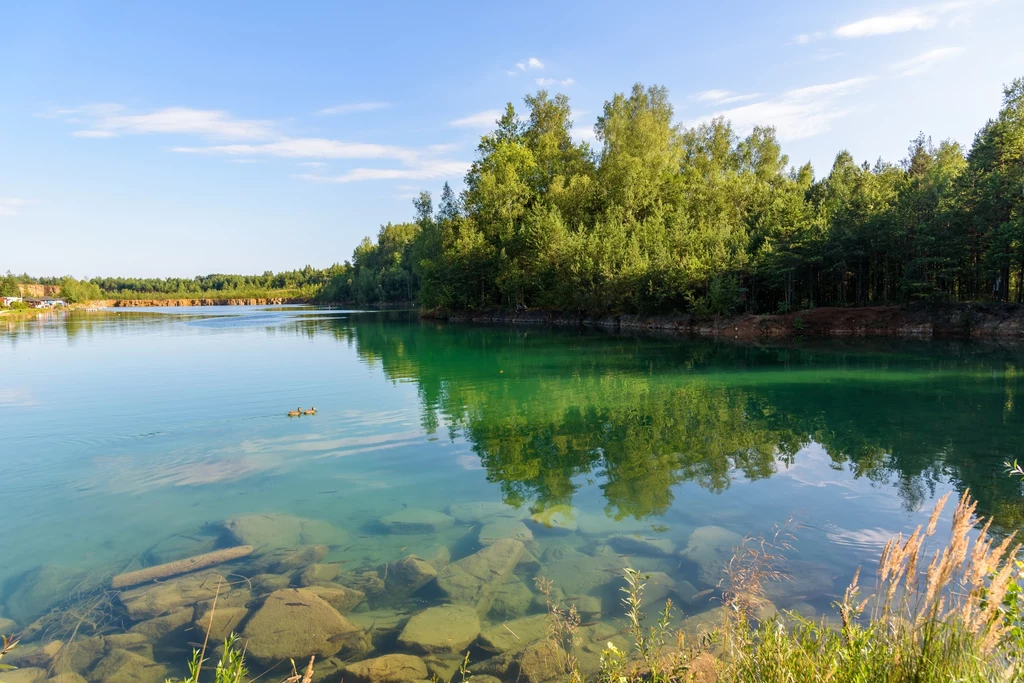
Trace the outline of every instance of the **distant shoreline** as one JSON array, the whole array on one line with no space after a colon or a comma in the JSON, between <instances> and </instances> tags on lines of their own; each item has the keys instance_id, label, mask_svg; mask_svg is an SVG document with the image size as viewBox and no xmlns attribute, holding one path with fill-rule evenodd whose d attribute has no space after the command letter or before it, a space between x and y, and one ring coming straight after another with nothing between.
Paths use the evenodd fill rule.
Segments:
<instances>
[{"instance_id":1,"label":"distant shoreline","mask_svg":"<svg viewBox=\"0 0 1024 683\"><path fill-rule=\"evenodd\" d=\"M105 299L86 302L86 307L99 308L144 307L180 307L203 306L237 306L260 305L305 304L313 303L312 299L305 297L253 297L231 298L203 298L134 299Z\"/></svg>"},{"instance_id":2,"label":"distant shoreline","mask_svg":"<svg viewBox=\"0 0 1024 683\"><path fill-rule=\"evenodd\" d=\"M657 315L648 316L624 314L591 315L542 310L515 311L504 309L484 311L461 311L425 310L420 314L425 318L467 323L547 325L565 327L589 327L609 330L667 332L684 336L713 337L751 341L800 337L866 337L1015 339L1024 340L1024 306L1015 304L951 304L924 308L909 308L898 306L852 307L824 307L773 315L747 314L699 318L691 314Z\"/></svg>"}]
</instances>

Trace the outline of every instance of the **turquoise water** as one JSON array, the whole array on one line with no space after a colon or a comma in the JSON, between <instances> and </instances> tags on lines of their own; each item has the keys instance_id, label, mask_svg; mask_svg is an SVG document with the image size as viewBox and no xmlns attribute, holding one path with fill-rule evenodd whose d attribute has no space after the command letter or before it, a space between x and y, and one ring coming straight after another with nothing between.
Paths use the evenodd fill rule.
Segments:
<instances>
[{"instance_id":1,"label":"turquoise water","mask_svg":"<svg viewBox=\"0 0 1024 683\"><path fill-rule=\"evenodd\" d=\"M223 522L243 515L290 516L330 523L318 561L342 572L323 585L342 585L415 552L424 558L442 546L454 561L481 550L480 530L496 519L524 520L532 562L521 560L510 577L537 595L534 576L556 575L558 596L599 598L590 630L617 624L616 569L627 564L664 576L682 619L715 606L697 594L714 586L700 540L767 533L791 516L796 520L791 585L774 597L775 604L824 614L859 565L869 571L887 537L922 523L939 495L970 488L998 530L1016 529L1024 515L1020 484L1005 475L1002 462L1024 456L1024 408L1019 395L1024 354L1021 348L933 342L833 342L761 349L714 342L527 328L482 328L421 322L412 314L228 307L83 313L0 326L0 462L3 479L3 531L0 537L0 614L37 641L68 636L52 615L78 609L117 573L234 544ZM371 593L346 616L371 634L353 659L409 649L395 638L416 610L451 601L430 585L402 599ZM456 513L420 533L401 534L380 519L397 512L413 517L473 502L501 503L472 519ZM135 627L116 594L107 591L101 617L80 628L75 637L107 636ZM153 638L152 658L178 673L196 634L176 632ZM543 601L520 597L482 614L483 629L541 611ZM229 568L238 575L266 574L270 565L257 553ZM566 560L606 575L601 584L565 574ZM253 587L242 601L250 619L270 590ZM295 406L317 407L317 415L288 418ZM298 586L302 565L277 572ZM474 641L475 660L495 649Z\"/></svg>"}]
</instances>

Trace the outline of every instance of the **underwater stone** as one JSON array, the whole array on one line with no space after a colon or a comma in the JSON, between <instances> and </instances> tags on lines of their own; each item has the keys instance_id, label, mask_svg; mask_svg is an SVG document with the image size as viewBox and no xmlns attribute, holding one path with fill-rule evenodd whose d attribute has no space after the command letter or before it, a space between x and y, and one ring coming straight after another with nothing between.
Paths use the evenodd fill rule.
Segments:
<instances>
[{"instance_id":1,"label":"underwater stone","mask_svg":"<svg viewBox=\"0 0 1024 683\"><path fill-rule=\"evenodd\" d=\"M271 594L248 622L243 632L247 655L263 665L269 665L292 658L298 661L314 656L321 658L334 655L342 649L344 638L338 638L356 631L356 627L325 601L307 589L282 589Z\"/></svg>"},{"instance_id":2,"label":"underwater stone","mask_svg":"<svg viewBox=\"0 0 1024 683\"><path fill-rule=\"evenodd\" d=\"M99 662L90 674L90 678L101 683L159 683L165 679L166 673L166 667L136 654L125 650L114 650Z\"/></svg>"},{"instance_id":3,"label":"underwater stone","mask_svg":"<svg viewBox=\"0 0 1024 683\"><path fill-rule=\"evenodd\" d=\"M65 645L52 661L51 668L56 671L83 671L89 668L104 654L106 647L104 638L99 636L81 638Z\"/></svg>"},{"instance_id":4,"label":"underwater stone","mask_svg":"<svg viewBox=\"0 0 1024 683\"><path fill-rule=\"evenodd\" d=\"M523 553L524 547L522 542L512 539L504 539L476 553L451 564L444 568L438 575L437 584L441 591L451 602L463 604L473 605L481 616L487 613L490 609L494 593L508 579Z\"/></svg>"},{"instance_id":5,"label":"underwater stone","mask_svg":"<svg viewBox=\"0 0 1024 683\"><path fill-rule=\"evenodd\" d=\"M533 594L523 581L514 576L498 587L494 594L489 614L494 619L513 619L524 615L530 608L533 598Z\"/></svg>"},{"instance_id":6,"label":"underwater stone","mask_svg":"<svg viewBox=\"0 0 1024 683\"><path fill-rule=\"evenodd\" d=\"M329 604L340 613L344 614L349 612L362 602L366 598L363 592L353 588L343 586L339 584L330 584L326 585L309 586L305 589L318 596Z\"/></svg>"},{"instance_id":7,"label":"underwater stone","mask_svg":"<svg viewBox=\"0 0 1024 683\"><path fill-rule=\"evenodd\" d=\"M573 533L577 530L576 509L567 505L555 505L534 513L529 518L535 529L550 533Z\"/></svg>"},{"instance_id":8,"label":"underwater stone","mask_svg":"<svg viewBox=\"0 0 1024 683\"><path fill-rule=\"evenodd\" d=\"M528 514L525 509L518 509L499 502L469 502L449 505L446 512L460 524L469 524L486 521L496 518L524 519Z\"/></svg>"},{"instance_id":9,"label":"underwater stone","mask_svg":"<svg viewBox=\"0 0 1024 683\"><path fill-rule=\"evenodd\" d=\"M33 667L29 667L3 673L3 683L43 683L48 675L46 669Z\"/></svg>"},{"instance_id":10,"label":"underwater stone","mask_svg":"<svg viewBox=\"0 0 1024 683\"><path fill-rule=\"evenodd\" d=\"M16 624L13 620L2 617L0 617L0 634L10 634L14 633L17 629Z\"/></svg>"},{"instance_id":11,"label":"underwater stone","mask_svg":"<svg viewBox=\"0 0 1024 683\"><path fill-rule=\"evenodd\" d=\"M519 671L518 681L525 683L546 683L552 681L559 681L564 677L562 663L565 657L564 651L556 644L550 640L546 639L527 646L518 657Z\"/></svg>"},{"instance_id":12,"label":"underwater stone","mask_svg":"<svg viewBox=\"0 0 1024 683\"><path fill-rule=\"evenodd\" d=\"M7 616L20 623L26 623L42 614L64 599L74 590L87 590L97 583L87 582L84 574L74 569L50 565L41 565L25 572L5 582L1 593L7 596L5 604Z\"/></svg>"},{"instance_id":13,"label":"underwater stone","mask_svg":"<svg viewBox=\"0 0 1024 683\"><path fill-rule=\"evenodd\" d=\"M421 658L406 654L391 654L350 664L344 669L344 679L350 683L398 683L426 679L428 675L427 666Z\"/></svg>"},{"instance_id":14,"label":"underwater stone","mask_svg":"<svg viewBox=\"0 0 1024 683\"><path fill-rule=\"evenodd\" d=\"M533 534L521 520L507 518L498 518L484 524L480 530L478 539L482 546L487 546L503 539L510 538L526 543L534 540Z\"/></svg>"},{"instance_id":15,"label":"underwater stone","mask_svg":"<svg viewBox=\"0 0 1024 683\"><path fill-rule=\"evenodd\" d=\"M119 598L127 611L130 618L136 621L150 619L179 610L205 600L212 600L218 592L218 585L222 591L229 585L226 579L214 569L187 575L160 583L138 587L120 593Z\"/></svg>"},{"instance_id":16,"label":"underwater stone","mask_svg":"<svg viewBox=\"0 0 1024 683\"><path fill-rule=\"evenodd\" d=\"M742 542L742 538L739 534L717 526L699 526L690 536L687 546L679 555L684 558L696 564L698 569L698 578L704 585L715 586L724 574L724 567L734 554L734 548Z\"/></svg>"},{"instance_id":17,"label":"underwater stone","mask_svg":"<svg viewBox=\"0 0 1024 683\"><path fill-rule=\"evenodd\" d=\"M461 605L444 605L430 608L412 616L400 634L398 641L399 645L412 651L426 653L455 653L460 652L476 639L480 632L480 623L477 613L472 607Z\"/></svg>"},{"instance_id":18,"label":"underwater stone","mask_svg":"<svg viewBox=\"0 0 1024 683\"><path fill-rule=\"evenodd\" d=\"M320 585L332 581L340 575L341 569L339 565L335 564L327 564L313 563L301 571L298 577L298 585L303 586Z\"/></svg>"},{"instance_id":19,"label":"underwater stone","mask_svg":"<svg viewBox=\"0 0 1024 683\"><path fill-rule=\"evenodd\" d=\"M574 605L579 613L588 619L598 615L602 612L602 600L599 596L586 595L582 595L566 601L567 604Z\"/></svg>"},{"instance_id":20,"label":"underwater stone","mask_svg":"<svg viewBox=\"0 0 1024 683\"><path fill-rule=\"evenodd\" d=\"M784 607L788 607L794 603L804 601L809 596L813 598L819 596L831 594L834 590L834 581L831 570L825 565L803 560L790 560L785 564L786 575L777 581L767 582L765 586L766 597L775 604Z\"/></svg>"},{"instance_id":21,"label":"underwater stone","mask_svg":"<svg viewBox=\"0 0 1024 683\"><path fill-rule=\"evenodd\" d=\"M452 517L439 511L419 508L406 508L380 518L380 524L391 533L398 534L428 534L435 533L452 525L454 521Z\"/></svg>"},{"instance_id":22,"label":"underwater stone","mask_svg":"<svg viewBox=\"0 0 1024 683\"><path fill-rule=\"evenodd\" d=\"M343 531L321 520L312 520L284 514L256 514L233 517L224 521L223 526L232 538L240 545L252 545L257 553L273 549L290 548L300 545L328 545L340 542L345 536Z\"/></svg>"},{"instance_id":23,"label":"underwater stone","mask_svg":"<svg viewBox=\"0 0 1024 683\"><path fill-rule=\"evenodd\" d=\"M338 578L337 582L347 588L352 588L372 596L379 595L385 591L385 584L383 580L376 571L369 571L359 574L344 574Z\"/></svg>"},{"instance_id":24,"label":"underwater stone","mask_svg":"<svg viewBox=\"0 0 1024 683\"><path fill-rule=\"evenodd\" d=\"M317 563L328 554L328 546L322 545L303 545L292 548L276 550L267 554L263 558L267 564L267 568L270 573L283 574Z\"/></svg>"},{"instance_id":25,"label":"underwater stone","mask_svg":"<svg viewBox=\"0 0 1024 683\"><path fill-rule=\"evenodd\" d=\"M676 551L674 543L668 539L644 537L637 535L616 535L607 539L607 544L620 553L654 556L667 556L674 555Z\"/></svg>"},{"instance_id":26,"label":"underwater stone","mask_svg":"<svg viewBox=\"0 0 1024 683\"><path fill-rule=\"evenodd\" d=\"M480 641L486 649L501 653L508 652L518 652L534 642L547 636L548 617L545 613L536 615L509 620L483 631L480 637Z\"/></svg>"},{"instance_id":27,"label":"underwater stone","mask_svg":"<svg viewBox=\"0 0 1024 683\"><path fill-rule=\"evenodd\" d=\"M150 659L152 659L152 645L144 635L137 633L124 633L122 634L112 634L104 637L105 649L107 653L117 649L121 649L130 651Z\"/></svg>"},{"instance_id":28,"label":"underwater stone","mask_svg":"<svg viewBox=\"0 0 1024 683\"><path fill-rule=\"evenodd\" d=\"M409 556L388 566L387 577L385 581L385 588L390 598L398 600L406 598L437 578L437 570L429 563L415 556Z\"/></svg>"},{"instance_id":29,"label":"underwater stone","mask_svg":"<svg viewBox=\"0 0 1024 683\"><path fill-rule=\"evenodd\" d=\"M193 629L198 633L204 634L209 633L209 638L214 642L222 641L232 633L237 631L238 626L248 614L248 610L243 607L234 607L217 605L215 609L211 603L209 606L197 607L193 624Z\"/></svg>"},{"instance_id":30,"label":"underwater stone","mask_svg":"<svg viewBox=\"0 0 1024 683\"><path fill-rule=\"evenodd\" d=\"M217 535L191 534L175 534L158 542L145 551L144 556L148 564L158 565L209 552L217 549L218 539Z\"/></svg>"},{"instance_id":31,"label":"underwater stone","mask_svg":"<svg viewBox=\"0 0 1024 683\"><path fill-rule=\"evenodd\" d=\"M48 669L51 663L64 646L63 641L53 640L43 644L19 645L4 657L3 664L7 664L21 668L41 668Z\"/></svg>"},{"instance_id":32,"label":"underwater stone","mask_svg":"<svg viewBox=\"0 0 1024 683\"><path fill-rule=\"evenodd\" d=\"M79 674L72 671L69 671L60 673L46 680L46 683L87 683L87 679Z\"/></svg>"},{"instance_id":33,"label":"underwater stone","mask_svg":"<svg viewBox=\"0 0 1024 683\"><path fill-rule=\"evenodd\" d=\"M176 631L184 631L184 627L190 626L193 620L195 610L190 607L170 614L147 620L136 624L129 629L130 633L142 634L152 641L158 641L168 637Z\"/></svg>"},{"instance_id":34,"label":"underwater stone","mask_svg":"<svg viewBox=\"0 0 1024 683\"><path fill-rule=\"evenodd\" d=\"M290 576L283 574L268 574L260 574L253 576L250 580L251 585L256 589L266 592L272 592L289 586L291 582Z\"/></svg>"},{"instance_id":35,"label":"underwater stone","mask_svg":"<svg viewBox=\"0 0 1024 683\"><path fill-rule=\"evenodd\" d=\"M454 681L459 670L464 660L462 656L457 654L451 655L441 655L435 654L422 657L425 663L432 681Z\"/></svg>"}]
</instances>

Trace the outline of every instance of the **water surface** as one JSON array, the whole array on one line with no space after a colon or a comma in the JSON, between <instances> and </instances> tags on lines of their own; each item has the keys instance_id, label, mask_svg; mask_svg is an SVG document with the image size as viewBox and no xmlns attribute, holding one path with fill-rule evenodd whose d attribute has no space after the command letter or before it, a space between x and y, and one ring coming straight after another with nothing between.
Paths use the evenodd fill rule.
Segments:
<instances>
[{"instance_id":1,"label":"water surface","mask_svg":"<svg viewBox=\"0 0 1024 683\"><path fill-rule=\"evenodd\" d=\"M396 534L379 520L402 510L448 511L454 503L498 502L531 531L528 549L541 565L520 564L514 576L536 594L533 580L569 556L600 571L628 564L665 576L672 599L691 615L715 605L686 599L713 586L693 557L694 538L770 533L774 525L795 517L794 581L803 585L777 594L779 609L799 605L824 614L859 565L869 569L888 536L921 524L938 496L970 488L999 530L1014 529L1024 516L1019 483L1005 476L1002 462L1024 456L1024 410L1017 395L1024 353L1018 348L932 342L833 342L760 349L704 340L620 336L534 328L450 326L421 321L407 313L366 313L298 308L227 307L194 309L148 309L71 315L0 327L0 458L4 520L0 543L0 614L23 628L68 596L26 600L44 565L55 586L86 593L116 573L229 543L223 536L223 520L244 515L288 515L327 522L338 530L320 563L340 563L345 577L379 570L413 552L425 555L444 545L455 560L478 551L486 519L463 520L430 534ZM351 613L409 613L444 600L428 588L400 604L372 595ZM157 641L153 657L178 672L195 634L180 634ZM581 588L602 601L593 621L616 624L616 573L607 571L607 584ZM388 630L374 625L372 656L401 648L394 641L405 615ZM130 628L114 597L96 631L107 634ZM485 626L541 610L539 601L484 615ZM621 536L663 543L664 552L632 547ZM286 417L297 406L318 408L316 416ZM576 597L574 579L562 577L561 595ZM266 571L255 561L237 566L238 574ZM254 589L248 608L258 609L262 593ZM36 638L60 636L53 627Z\"/></svg>"}]
</instances>

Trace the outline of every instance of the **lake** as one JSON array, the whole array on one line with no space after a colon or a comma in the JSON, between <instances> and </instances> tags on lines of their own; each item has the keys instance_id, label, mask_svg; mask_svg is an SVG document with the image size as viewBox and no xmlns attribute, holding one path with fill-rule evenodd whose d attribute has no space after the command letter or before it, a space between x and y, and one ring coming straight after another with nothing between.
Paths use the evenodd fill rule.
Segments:
<instances>
[{"instance_id":1,"label":"lake","mask_svg":"<svg viewBox=\"0 0 1024 683\"><path fill-rule=\"evenodd\" d=\"M592 665L603 643L621 636L621 568L631 566L650 574L650 604L658 610L670 597L685 624L712 610L723 563L743 536L771 535L778 524L793 535L784 582L769 591L774 607L825 616L859 566L866 585L885 540L926 521L938 496L969 488L999 533L1018 528L1024 518L1020 483L1006 476L1003 462L1024 456L1024 349L966 343L847 340L759 348L721 342L532 328L456 326L418 320L414 313L325 310L300 307L211 307L74 313L0 327L0 463L3 479L3 531L0 537L0 630L25 632L22 664L87 671L156 660L148 676L180 675L216 595L225 631L246 630L255 669L284 675L284 648L298 647L295 633L266 633L259 621L305 620L326 602L345 614L319 646L328 668L389 652L429 652L430 671L449 677L457 651L470 651L473 662L522 646L527 634L510 641L502 629L542 636L545 601L534 579L549 578L554 602L577 605L584 623L579 655ZM253 554L197 575L115 591L108 587L116 574L241 544L254 546ZM423 610L450 603L477 612L483 636L449 647L426 644L407 624ZM55 640L81 642L75 656L44 660L38 645ZM315 415L287 416L299 406L318 410Z\"/></svg>"}]
</instances>

